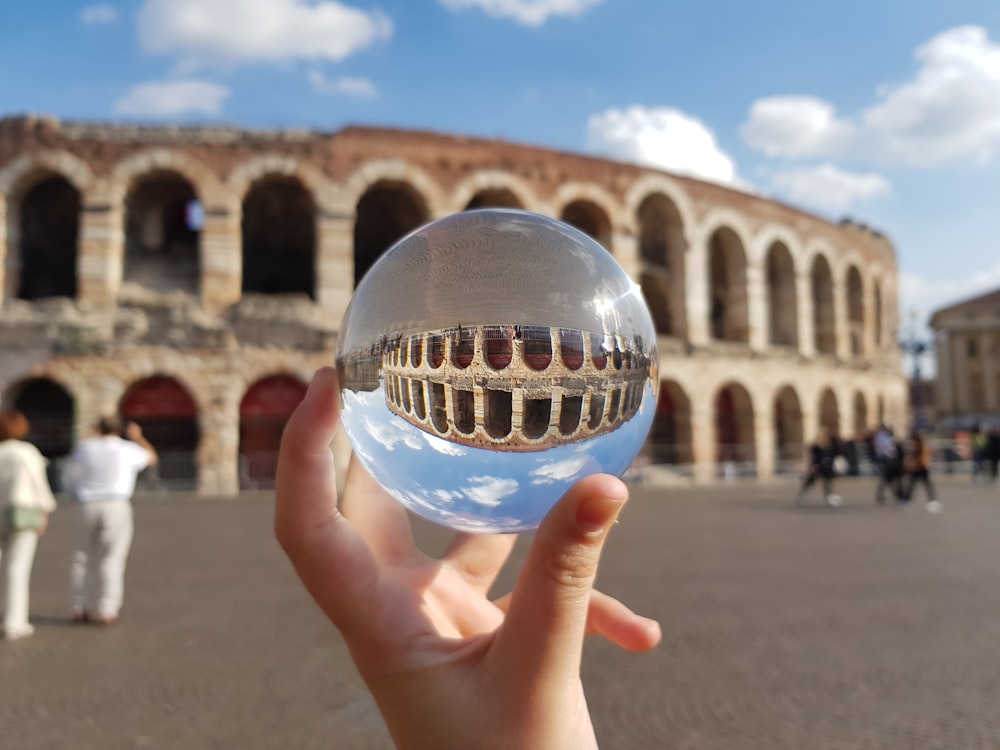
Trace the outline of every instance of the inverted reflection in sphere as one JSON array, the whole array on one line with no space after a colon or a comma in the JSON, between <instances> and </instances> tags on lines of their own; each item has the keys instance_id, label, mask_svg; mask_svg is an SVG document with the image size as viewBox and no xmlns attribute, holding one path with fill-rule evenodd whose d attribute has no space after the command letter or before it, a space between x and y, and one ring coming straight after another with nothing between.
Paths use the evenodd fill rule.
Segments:
<instances>
[{"instance_id":1,"label":"inverted reflection in sphere","mask_svg":"<svg viewBox=\"0 0 1000 750\"><path fill-rule=\"evenodd\" d=\"M376 479L405 506L427 519L462 531L515 532L535 528L558 498L579 478L598 472L622 475L637 454L652 423L657 388L655 331L641 292L603 246L564 222L519 210L483 209L444 217L409 234L384 254L357 286L341 327L337 351L345 429L355 453Z\"/></svg>"}]
</instances>

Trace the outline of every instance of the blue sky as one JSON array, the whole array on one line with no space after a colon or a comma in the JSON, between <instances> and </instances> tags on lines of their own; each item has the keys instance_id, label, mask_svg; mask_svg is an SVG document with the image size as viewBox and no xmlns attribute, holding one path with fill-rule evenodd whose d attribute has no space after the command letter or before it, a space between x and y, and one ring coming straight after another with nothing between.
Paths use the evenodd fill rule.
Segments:
<instances>
[{"instance_id":1,"label":"blue sky","mask_svg":"<svg viewBox=\"0 0 1000 750\"><path fill-rule=\"evenodd\" d=\"M89 120L234 124L254 128L301 127L335 130L348 124L391 125L489 137L652 164L697 175L774 197L833 219L848 215L886 232L896 244L901 270L904 320L912 308L922 320L936 307L1000 285L1000 212L997 208L1000 168L1000 3L981 0L843 0L835 5L772 0L684 3L659 0L389 0L380 3L303 0L145 0L89 3L50 0L36 3L4 3L0 13L0 114L32 112Z\"/></svg>"}]
</instances>

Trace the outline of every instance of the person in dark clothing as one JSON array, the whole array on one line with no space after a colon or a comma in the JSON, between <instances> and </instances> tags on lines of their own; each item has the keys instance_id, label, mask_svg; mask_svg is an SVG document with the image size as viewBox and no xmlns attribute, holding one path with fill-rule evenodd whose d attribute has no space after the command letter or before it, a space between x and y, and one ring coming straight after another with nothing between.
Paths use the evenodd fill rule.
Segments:
<instances>
[{"instance_id":1,"label":"person in dark clothing","mask_svg":"<svg viewBox=\"0 0 1000 750\"><path fill-rule=\"evenodd\" d=\"M818 479L822 482L824 499L829 506L836 507L842 504L842 497L833 493L833 480L835 476L834 461L839 454L837 439L830 435L827 427L821 427L817 438L810 448L809 467L796 499L796 503L803 503L806 492Z\"/></svg>"},{"instance_id":2,"label":"person in dark clothing","mask_svg":"<svg viewBox=\"0 0 1000 750\"><path fill-rule=\"evenodd\" d=\"M876 491L875 500L879 503L885 503L884 492L886 487L890 488L894 498L898 500L902 497L903 457L902 445L895 438L891 428L883 424L877 432L873 441L873 450L876 463L879 473L879 481Z\"/></svg>"},{"instance_id":3,"label":"person in dark clothing","mask_svg":"<svg viewBox=\"0 0 1000 750\"><path fill-rule=\"evenodd\" d=\"M987 438L987 458L990 478L995 482L998 477L998 468L1000 468L1000 426L993 424L989 430Z\"/></svg>"}]
</instances>

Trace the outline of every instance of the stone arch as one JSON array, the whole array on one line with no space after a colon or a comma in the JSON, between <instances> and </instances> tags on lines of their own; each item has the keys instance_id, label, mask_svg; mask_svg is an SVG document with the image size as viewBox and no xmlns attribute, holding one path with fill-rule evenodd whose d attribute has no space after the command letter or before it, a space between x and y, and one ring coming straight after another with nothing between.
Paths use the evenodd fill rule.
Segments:
<instances>
[{"instance_id":1,"label":"stone arch","mask_svg":"<svg viewBox=\"0 0 1000 750\"><path fill-rule=\"evenodd\" d=\"M23 299L31 300L54 296L76 298L78 289L78 265L82 193L77 183L63 172L44 167L21 175L7 203L7 253L8 275L4 285L8 291Z\"/></svg>"},{"instance_id":2,"label":"stone arch","mask_svg":"<svg viewBox=\"0 0 1000 750\"><path fill-rule=\"evenodd\" d=\"M646 174L639 177L626 189L623 200L623 217L630 222L634 222L638 217L639 207L650 195L659 194L667 198L673 205L679 215L686 246L691 246L691 234L696 224L695 215L691 199L680 183L663 174ZM632 226L634 232L638 227Z\"/></svg>"},{"instance_id":3,"label":"stone arch","mask_svg":"<svg viewBox=\"0 0 1000 750\"><path fill-rule=\"evenodd\" d=\"M713 399L713 412L715 431L716 459L724 476L731 476L734 471L740 474L756 474L756 445L753 401L749 390L742 383L730 381L721 385L715 392Z\"/></svg>"},{"instance_id":4,"label":"stone arch","mask_svg":"<svg viewBox=\"0 0 1000 750\"><path fill-rule=\"evenodd\" d=\"M545 214L540 200L529 183L515 175L501 170L483 170L470 175L453 190L451 203L456 212L473 208L498 207L521 208Z\"/></svg>"},{"instance_id":5,"label":"stone arch","mask_svg":"<svg viewBox=\"0 0 1000 750\"><path fill-rule=\"evenodd\" d=\"M243 195L241 230L242 240L242 288L244 293L283 294L304 294L314 300L316 293L316 264L318 240L318 207L315 193L294 174L284 171L258 175Z\"/></svg>"},{"instance_id":6,"label":"stone arch","mask_svg":"<svg viewBox=\"0 0 1000 750\"><path fill-rule=\"evenodd\" d=\"M610 217L603 207L599 204L587 199L581 198L570 201L562 207L559 219L575 227L599 243L610 252L612 247L612 227Z\"/></svg>"},{"instance_id":7,"label":"stone arch","mask_svg":"<svg viewBox=\"0 0 1000 750\"><path fill-rule=\"evenodd\" d=\"M688 244L681 214L675 203L662 192L648 193L637 207L634 219L637 229L640 266L640 284L652 313L657 332L665 335L686 336L687 322L685 286L686 281L688 256Z\"/></svg>"},{"instance_id":8,"label":"stone arch","mask_svg":"<svg viewBox=\"0 0 1000 750\"><path fill-rule=\"evenodd\" d=\"M421 193L413 188L409 183L386 179L382 179L370 184L359 197L355 207L354 244L354 282L356 286L374 263L393 245L405 235L427 222L430 217L430 210Z\"/></svg>"},{"instance_id":9,"label":"stone arch","mask_svg":"<svg viewBox=\"0 0 1000 750\"><path fill-rule=\"evenodd\" d=\"M0 194L15 195L26 181L30 182L33 175L40 173L53 173L62 176L81 192L89 188L94 179L93 173L85 161L66 151L46 150L19 157L0 170Z\"/></svg>"},{"instance_id":10,"label":"stone arch","mask_svg":"<svg viewBox=\"0 0 1000 750\"><path fill-rule=\"evenodd\" d=\"M197 455L200 439L200 411L192 390L176 377L164 374L155 374L132 382L126 389L119 402L118 411L124 420L134 421L140 425L145 436L157 451L159 457L155 478L147 478L156 486L164 486L171 489L192 490L196 488L198 476Z\"/></svg>"},{"instance_id":11,"label":"stone arch","mask_svg":"<svg viewBox=\"0 0 1000 750\"><path fill-rule=\"evenodd\" d=\"M306 383L298 377L285 372L262 377L249 385L244 393L239 406L239 474L241 487L252 489L273 487L277 465L277 458L281 435L289 418L305 395Z\"/></svg>"},{"instance_id":12,"label":"stone arch","mask_svg":"<svg viewBox=\"0 0 1000 750\"><path fill-rule=\"evenodd\" d=\"M786 384L776 392L773 401L773 412L776 467L778 473L795 473L803 457L805 440L802 410L798 394L793 384Z\"/></svg>"},{"instance_id":13,"label":"stone arch","mask_svg":"<svg viewBox=\"0 0 1000 750\"><path fill-rule=\"evenodd\" d=\"M254 184L265 177L280 176L296 179L310 194L316 205L324 210L328 209L328 195L331 191L330 183L324 175L314 167L293 157L275 154L261 154L250 158L236 166L229 174L225 182L226 193L234 209L245 200L247 194Z\"/></svg>"},{"instance_id":14,"label":"stone arch","mask_svg":"<svg viewBox=\"0 0 1000 750\"><path fill-rule=\"evenodd\" d=\"M709 329L711 337L718 340L748 343L749 337L747 260L744 242L736 231L726 226L719 226L708 236L707 261L709 288Z\"/></svg>"},{"instance_id":15,"label":"stone arch","mask_svg":"<svg viewBox=\"0 0 1000 750\"><path fill-rule=\"evenodd\" d=\"M783 240L775 239L767 249L765 264L765 282L767 291L768 343L773 346L798 347L798 295L796 281L796 271L792 253Z\"/></svg>"},{"instance_id":16,"label":"stone arch","mask_svg":"<svg viewBox=\"0 0 1000 750\"><path fill-rule=\"evenodd\" d=\"M857 265L852 263L847 270L845 287L847 315L847 321L849 336L849 351L852 356L859 357L865 354L865 298L862 277Z\"/></svg>"},{"instance_id":17,"label":"stone arch","mask_svg":"<svg viewBox=\"0 0 1000 750\"><path fill-rule=\"evenodd\" d=\"M839 437L841 434L841 427L838 401L835 393L831 387L825 387L820 392L818 402L818 409L819 427L828 429L829 435Z\"/></svg>"},{"instance_id":18,"label":"stone arch","mask_svg":"<svg viewBox=\"0 0 1000 750\"><path fill-rule=\"evenodd\" d=\"M647 452L652 463L657 464L686 465L693 463L692 409L690 398L680 384L673 380L661 380L653 421L647 441Z\"/></svg>"},{"instance_id":19,"label":"stone arch","mask_svg":"<svg viewBox=\"0 0 1000 750\"><path fill-rule=\"evenodd\" d=\"M126 293L140 289L157 292L181 291L195 296L199 291L201 271L201 230L204 214L197 188L186 175L168 168L152 168L148 171L136 173L126 184L123 222L124 226L123 289Z\"/></svg>"},{"instance_id":20,"label":"stone arch","mask_svg":"<svg viewBox=\"0 0 1000 750\"><path fill-rule=\"evenodd\" d=\"M219 178L208 166L189 154L173 149L156 147L142 149L119 161L111 170L111 198L114 203L119 204L124 201L136 182L144 179L152 174L167 172L176 174L184 178L192 187L199 200L206 203L213 203L221 197L223 189Z\"/></svg>"},{"instance_id":21,"label":"stone arch","mask_svg":"<svg viewBox=\"0 0 1000 750\"><path fill-rule=\"evenodd\" d=\"M447 196L438 183L422 169L400 159L377 159L365 163L353 172L342 184L337 191L337 205L330 208L338 215L353 216L356 207L364 194L377 184L390 184L405 185L420 197L421 202L426 205L429 217L435 217L448 213L449 202Z\"/></svg>"},{"instance_id":22,"label":"stone arch","mask_svg":"<svg viewBox=\"0 0 1000 750\"><path fill-rule=\"evenodd\" d=\"M571 224L598 241L610 252L614 253L613 240L615 217L617 213L617 202L605 189L592 183L570 182L560 186L553 200L561 220Z\"/></svg>"},{"instance_id":23,"label":"stone arch","mask_svg":"<svg viewBox=\"0 0 1000 750\"><path fill-rule=\"evenodd\" d=\"M28 419L30 431L26 439L37 447L49 459L59 459L69 454L75 442L74 428L76 407L73 395L63 384L48 376L33 376L22 379L8 387L3 399L4 407L16 409Z\"/></svg>"},{"instance_id":24,"label":"stone arch","mask_svg":"<svg viewBox=\"0 0 1000 750\"><path fill-rule=\"evenodd\" d=\"M831 266L825 254L817 253L813 257L810 269L810 282L815 352L825 354L836 354L836 329L834 299L834 286Z\"/></svg>"}]
</instances>

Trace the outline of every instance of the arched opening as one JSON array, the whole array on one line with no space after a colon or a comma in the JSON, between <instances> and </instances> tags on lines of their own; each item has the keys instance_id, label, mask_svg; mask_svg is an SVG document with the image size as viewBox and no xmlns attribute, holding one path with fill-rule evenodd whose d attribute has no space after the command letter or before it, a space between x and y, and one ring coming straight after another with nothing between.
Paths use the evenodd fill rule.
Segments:
<instances>
[{"instance_id":1,"label":"arched opening","mask_svg":"<svg viewBox=\"0 0 1000 750\"><path fill-rule=\"evenodd\" d=\"M538 439L545 435L549 428L551 417L552 400L548 398L542 399L533 399L525 398L523 404L523 418L522 431L525 437L532 439Z\"/></svg>"},{"instance_id":2,"label":"arched opening","mask_svg":"<svg viewBox=\"0 0 1000 750\"><path fill-rule=\"evenodd\" d=\"M247 488L273 488L277 465L277 457L282 433L289 418L304 397L306 386L298 379L286 373L262 378L248 388L240 404L239 450L241 486Z\"/></svg>"},{"instance_id":3,"label":"arched opening","mask_svg":"<svg viewBox=\"0 0 1000 750\"><path fill-rule=\"evenodd\" d=\"M814 345L816 352L833 355L836 351L835 322L832 273L825 257L818 255L813 262L811 272L811 284L813 307Z\"/></svg>"},{"instance_id":4,"label":"arched opening","mask_svg":"<svg viewBox=\"0 0 1000 750\"><path fill-rule=\"evenodd\" d=\"M484 427L488 435L497 439L505 438L510 434L512 427L512 392L504 390L496 390L486 389L484 395Z\"/></svg>"},{"instance_id":5,"label":"arched opening","mask_svg":"<svg viewBox=\"0 0 1000 750\"><path fill-rule=\"evenodd\" d=\"M521 203L515 194L508 188L488 188L480 191L475 194L466 206L464 210L469 210L483 208L522 208Z\"/></svg>"},{"instance_id":6,"label":"arched opening","mask_svg":"<svg viewBox=\"0 0 1000 750\"><path fill-rule=\"evenodd\" d=\"M749 342L746 266L746 258L742 244L735 232L727 228L720 228L714 232L709 242L710 316L710 328L712 339L736 342Z\"/></svg>"},{"instance_id":7,"label":"arched opening","mask_svg":"<svg viewBox=\"0 0 1000 750\"><path fill-rule=\"evenodd\" d=\"M798 344L798 313L794 263L790 252L784 243L776 242L771 245L767 255L766 276L768 303L768 332L770 345L796 348Z\"/></svg>"},{"instance_id":8,"label":"arched opening","mask_svg":"<svg viewBox=\"0 0 1000 750\"><path fill-rule=\"evenodd\" d=\"M383 181L375 184L362 195L356 207L356 220L354 230L354 285L358 284L370 268L386 251L407 234L429 220L429 213L425 202L421 196L406 183Z\"/></svg>"},{"instance_id":9,"label":"arched opening","mask_svg":"<svg viewBox=\"0 0 1000 750\"><path fill-rule=\"evenodd\" d=\"M525 363L532 369L538 371L545 370L551 364L553 353L551 331L547 327L528 326L516 327L515 340L520 339L519 343L522 349L522 357Z\"/></svg>"},{"instance_id":10,"label":"arched opening","mask_svg":"<svg viewBox=\"0 0 1000 750\"><path fill-rule=\"evenodd\" d=\"M714 420L716 431L716 458L722 475L727 477L738 476L752 476L756 474L756 454L753 407L750 395L744 387L734 382L724 386L717 392L714 403Z\"/></svg>"},{"instance_id":11,"label":"arched opening","mask_svg":"<svg viewBox=\"0 0 1000 750\"><path fill-rule=\"evenodd\" d=\"M797 473L805 451L801 405L797 394L793 386L785 386L776 394L774 402L774 435L776 451L776 472L780 474Z\"/></svg>"},{"instance_id":12,"label":"arched opening","mask_svg":"<svg viewBox=\"0 0 1000 750\"><path fill-rule=\"evenodd\" d=\"M59 175L48 174L35 181L25 192L21 200L12 202L12 210L18 211L18 248L17 255L20 266L17 285L17 296L22 299L32 300L50 297L77 297L77 255L81 202L79 191L65 178Z\"/></svg>"},{"instance_id":13,"label":"arched opening","mask_svg":"<svg viewBox=\"0 0 1000 750\"><path fill-rule=\"evenodd\" d=\"M848 327L850 338L850 349L852 356L861 356L864 352L864 299L862 281L860 273L856 267L852 266L849 270L847 276L847 299Z\"/></svg>"},{"instance_id":14,"label":"arched opening","mask_svg":"<svg viewBox=\"0 0 1000 750\"><path fill-rule=\"evenodd\" d=\"M691 403L687 395L675 381L665 380L661 382L652 425L646 443L646 448L651 464L689 465L693 462L692 434L691 429Z\"/></svg>"},{"instance_id":15,"label":"arched opening","mask_svg":"<svg viewBox=\"0 0 1000 750\"><path fill-rule=\"evenodd\" d=\"M10 391L4 401L23 414L29 422L29 432L25 440L35 445L50 462L47 468L48 478L53 490L59 492L62 488L62 464L74 445L74 416L75 408L73 398L65 388L49 378L31 378L21 383Z\"/></svg>"},{"instance_id":16,"label":"arched opening","mask_svg":"<svg viewBox=\"0 0 1000 750\"><path fill-rule=\"evenodd\" d=\"M200 278L199 255L199 241L203 218L202 210L193 187L184 177L170 171L158 171L142 176L131 188L125 200L125 237L124 278L126 289L130 285L146 290L158 292L181 291L197 295Z\"/></svg>"},{"instance_id":17,"label":"arched opening","mask_svg":"<svg viewBox=\"0 0 1000 750\"><path fill-rule=\"evenodd\" d=\"M873 307L874 317L873 324L874 342L876 347L881 347L883 340L883 325L882 294L880 285L878 281L874 282L873 302Z\"/></svg>"},{"instance_id":18,"label":"arched opening","mask_svg":"<svg viewBox=\"0 0 1000 750\"><path fill-rule=\"evenodd\" d=\"M577 370L583 365L584 357L584 346L583 335L580 331L571 329L560 329L559 333L560 343L560 356L567 369L573 371Z\"/></svg>"},{"instance_id":19,"label":"arched opening","mask_svg":"<svg viewBox=\"0 0 1000 750\"><path fill-rule=\"evenodd\" d=\"M582 395L573 396L563 395L561 402L559 417L559 429L561 434L568 436L573 434L579 429L582 413Z\"/></svg>"},{"instance_id":20,"label":"arched opening","mask_svg":"<svg viewBox=\"0 0 1000 750\"><path fill-rule=\"evenodd\" d=\"M244 199L242 220L243 292L269 294L301 293L315 298L316 209L312 196L297 178L281 175L268 175L255 182Z\"/></svg>"},{"instance_id":21,"label":"arched opening","mask_svg":"<svg viewBox=\"0 0 1000 750\"><path fill-rule=\"evenodd\" d=\"M124 420L137 422L159 456L159 464L143 474L143 481L147 486L179 490L194 490L197 485L197 452L199 440L198 414L197 405L184 386L171 377L157 375L138 381L130 387L120 402L119 411ZM145 476L152 472L157 476Z\"/></svg>"},{"instance_id":22,"label":"arched opening","mask_svg":"<svg viewBox=\"0 0 1000 750\"><path fill-rule=\"evenodd\" d=\"M859 391L854 393L853 404L853 434L856 439L863 439L868 432L869 426L867 402L863 394Z\"/></svg>"},{"instance_id":23,"label":"arched opening","mask_svg":"<svg viewBox=\"0 0 1000 750\"><path fill-rule=\"evenodd\" d=\"M825 427L831 436L840 438L841 433L841 427L840 422L839 409L836 397L832 389L826 388L821 393L819 405L819 423L820 427Z\"/></svg>"},{"instance_id":24,"label":"arched opening","mask_svg":"<svg viewBox=\"0 0 1000 750\"><path fill-rule=\"evenodd\" d=\"M485 356L488 364L493 370L502 371L510 365L513 357L513 329L508 326L490 326L483 329Z\"/></svg>"},{"instance_id":25,"label":"arched opening","mask_svg":"<svg viewBox=\"0 0 1000 750\"><path fill-rule=\"evenodd\" d=\"M640 275L640 284L652 314L657 332L661 334L684 337L687 330L685 286L685 262L687 246L680 214L674 203L662 194L647 196L638 209L639 250L642 264Z\"/></svg>"},{"instance_id":26,"label":"arched opening","mask_svg":"<svg viewBox=\"0 0 1000 750\"><path fill-rule=\"evenodd\" d=\"M612 236L610 219L605 211L594 202L585 200L577 200L566 205L562 212L561 220L575 227L596 240L610 252L612 248L611 241Z\"/></svg>"}]
</instances>

